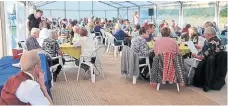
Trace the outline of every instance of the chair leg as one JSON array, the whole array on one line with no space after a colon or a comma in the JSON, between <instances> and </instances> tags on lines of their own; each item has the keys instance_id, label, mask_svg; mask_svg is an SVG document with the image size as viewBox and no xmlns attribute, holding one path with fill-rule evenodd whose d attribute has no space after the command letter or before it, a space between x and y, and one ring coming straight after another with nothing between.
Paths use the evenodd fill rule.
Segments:
<instances>
[{"instance_id":1,"label":"chair leg","mask_svg":"<svg viewBox=\"0 0 228 106\"><path fill-rule=\"evenodd\" d=\"M116 57L117 56L118 46L115 46L114 49L114 57Z\"/></svg>"},{"instance_id":2,"label":"chair leg","mask_svg":"<svg viewBox=\"0 0 228 106\"><path fill-rule=\"evenodd\" d=\"M189 72L188 71L188 76L189 78L193 67L191 65Z\"/></svg>"},{"instance_id":3,"label":"chair leg","mask_svg":"<svg viewBox=\"0 0 228 106\"><path fill-rule=\"evenodd\" d=\"M179 85L180 84L176 83L178 92L179 92L180 88L179 89Z\"/></svg>"},{"instance_id":4,"label":"chair leg","mask_svg":"<svg viewBox=\"0 0 228 106\"><path fill-rule=\"evenodd\" d=\"M109 51L110 45L108 44L106 52L109 53Z\"/></svg>"},{"instance_id":5,"label":"chair leg","mask_svg":"<svg viewBox=\"0 0 228 106\"><path fill-rule=\"evenodd\" d=\"M92 63L90 66L91 75L91 79L92 83L95 83L95 78L94 67Z\"/></svg>"},{"instance_id":6,"label":"chair leg","mask_svg":"<svg viewBox=\"0 0 228 106\"><path fill-rule=\"evenodd\" d=\"M160 83L158 83L157 86L157 91L159 91L160 87Z\"/></svg>"},{"instance_id":7,"label":"chair leg","mask_svg":"<svg viewBox=\"0 0 228 106\"><path fill-rule=\"evenodd\" d=\"M103 68L102 70L102 65L100 65L101 71L101 72L103 79L105 78L104 75Z\"/></svg>"},{"instance_id":8,"label":"chair leg","mask_svg":"<svg viewBox=\"0 0 228 106\"><path fill-rule=\"evenodd\" d=\"M67 79L65 71L62 69L65 79L66 82L67 80Z\"/></svg>"},{"instance_id":9,"label":"chair leg","mask_svg":"<svg viewBox=\"0 0 228 106\"><path fill-rule=\"evenodd\" d=\"M149 71L149 74L148 72L147 76L150 75L150 69L151 69L150 65L149 58L146 58L146 63L148 67Z\"/></svg>"},{"instance_id":10,"label":"chair leg","mask_svg":"<svg viewBox=\"0 0 228 106\"><path fill-rule=\"evenodd\" d=\"M53 73L51 73L52 76L51 85L54 86L53 77Z\"/></svg>"},{"instance_id":11,"label":"chair leg","mask_svg":"<svg viewBox=\"0 0 228 106\"><path fill-rule=\"evenodd\" d=\"M133 76L133 84L136 84L136 80L137 80L136 76Z\"/></svg>"},{"instance_id":12,"label":"chair leg","mask_svg":"<svg viewBox=\"0 0 228 106\"><path fill-rule=\"evenodd\" d=\"M120 51L120 57L122 57L122 51Z\"/></svg>"},{"instance_id":13,"label":"chair leg","mask_svg":"<svg viewBox=\"0 0 228 106\"><path fill-rule=\"evenodd\" d=\"M79 78L80 71L81 65L81 60L78 61L80 61L78 69L77 80L78 82Z\"/></svg>"}]
</instances>

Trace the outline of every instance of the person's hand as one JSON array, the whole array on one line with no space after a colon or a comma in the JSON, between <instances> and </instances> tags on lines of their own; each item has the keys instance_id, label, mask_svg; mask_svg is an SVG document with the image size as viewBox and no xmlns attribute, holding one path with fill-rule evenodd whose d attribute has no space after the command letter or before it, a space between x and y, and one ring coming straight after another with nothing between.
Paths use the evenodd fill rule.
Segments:
<instances>
[{"instance_id":1,"label":"person's hand","mask_svg":"<svg viewBox=\"0 0 228 106\"><path fill-rule=\"evenodd\" d=\"M37 81L40 85L41 87L45 87L44 74L42 70L39 72L39 73Z\"/></svg>"},{"instance_id":2,"label":"person's hand","mask_svg":"<svg viewBox=\"0 0 228 106\"><path fill-rule=\"evenodd\" d=\"M28 35L30 35L30 32L28 27L27 30L26 30Z\"/></svg>"},{"instance_id":3,"label":"person's hand","mask_svg":"<svg viewBox=\"0 0 228 106\"><path fill-rule=\"evenodd\" d=\"M63 54L59 49L58 54L61 56L63 56Z\"/></svg>"},{"instance_id":4,"label":"person's hand","mask_svg":"<svg viewBox=\"0 0 228 106\"><path fill-rule=\"evenodd\" d=\"M203 57L200 56L194 53L193 52L192 56L200 60L203 60Z\"/></svg>"},{"instance_id":5,"label":"person's hand","mask_svg":"<svg viewBox=\"0 0 228 106\"><path fill-rule=\"evenodd\" d=\"M197 54L193 53L192 54L193 57L197 57Z\"/></svg>"},{"instance_id":6,"label":"person's hand","mask_svg":"<svg viewBox=\"0 0 228 106\"><path fill-rule=\"evenodd\" d=\"M197 49L201 49L203 47L199 46L201 45L195 44L195 46Z\"/></svg>"},{"instance_id":7,"label":"person's hand","mask_svg":"<svg viewBox=\"0 0 228 106\"><path fill-rule=\"evenodd\" d=\"M150 85L154 88L156 88L157 83L151 82L150 81Z\"/></svg>"},{"instance_id":8,"label":"person's hand","mask_svg":"<svg viewBox=\"0 0 228 106\"><path fill-rule=\"evenodd\" d=\"M180 83L180 86L183 87L186 85L184 83Z\"/></svg>"}]
</instances>

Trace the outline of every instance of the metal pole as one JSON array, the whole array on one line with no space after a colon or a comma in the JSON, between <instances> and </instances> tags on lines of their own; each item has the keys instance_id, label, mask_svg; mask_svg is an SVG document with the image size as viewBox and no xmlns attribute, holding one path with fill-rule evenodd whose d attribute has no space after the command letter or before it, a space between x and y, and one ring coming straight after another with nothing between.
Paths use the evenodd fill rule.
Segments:
<instances>
[{"instance_id":1,"label":"metal pole","mask_svg":"<svg viewBox=\"0 0 228 106\"><path fill-rule=\"evenodd\" d=\"M179 24L182 29L183 27L183 4L184 3L180 2L180 6L179 15Z\"/></svg>"},{"instance_id":2,"label":"metal pole","mask_svg":"<svg viewBox=\"0 0 228 106\"><path fill-rule=\"evenodd\" d=\"M157 4L155 4L156 12L156 19L157 21L157 16L158 16L157 12L157 8L158 8Z\"/></svg>"},{"instance_id":3,"label":"metal pole","mask_svg":"<svg viewBox=\"0 0 228 106\"><path fill-rule=\"evenodd\" d=\"M78 1L78 21L80 18L80 1Z\"/></svg>"},{"instance_id":4,"label":"metal pole","mask_svg":"<svg viewBox=\"0 0 228 106\"><path fill-rule=\"evenodd\" d=\"M105 12L105 19L106 17L106 10Z\"/></svg>"},{"instance_id":5,"label":"metal pole","mask_svg":"<svg viewBox=\"0 0 228 106\"><path fill-rule=\"evenodd\" d=\"M54 18L52 16L51 9L50 11L50 17Z\"/></svg>"},{"instance_id":6,"label":"metal pole","mask_svg":"<svg viewBox=\"0 0 228 106\"><path fill-rule=\"evenodd\" d=\"M7 56L7 49L8 45L7 47L6 31L5 29L6 27L5 13L4 6L4 1L0 1L0 36L1 34L0 39L0 57Z\"/></svg>"},{"instance_id":7,"label":"metal pole","mask_svg":"<svg viewBox=\"0 0 228 106\"><path fill-rule=\"evenodd\" d=\"M66 19L66 1L64 1L64 15Z\"/></svg>"},{"instance_id":8,"label":"metal pole","mask_svg":"<svg viewBox=\"0 0 228 106\"><path fill-rule=\"evenodd\" d=\"M219 6L219 1L216 1L215 10L215 20L217 27L219 24L219 13L220 15Z\"/></svg>"},{"instance_id":9,"label":"metal pole","mask_svg":"<svg viewBox=\"0 0 228 106\"><path fill-rule=\"evenodd\" d=\"M91 8L92 6L92 17L93 15L93 1L91 1L92 3Z\"/></svg>"},{"instance_id":10,"label":"metal pole","mask_svg":"<svg viewBox=\"0 0 228 106\"><path fill-rule=\"evenodd\" d=\"M128 18L128 6L127 8L127 20Z\"/></svg>"},{"instance_id":11,"label":"metal pole","mask_svg":"<svg viewBox=\"0 0 228 106\"><path fill-rule=\"evenodd\" d=\"M119 20L119 7L117 10L117 17Z\"/></svg>"},{"instance_id":12,"label":"metal pole","mask_svg":"<svg viewBox=\"0 0 228 106\"><path fill-rule=\"evenodd\" d=\"M181 2L181 25L183 29L184 25L183 27L184 22L183 17L184 13L183 6L183 2Z\"/></svg>"},{"instance_id":13,"label":"metal pole","mask_svg":"<svg viewBox=\"0 0 228 106\"><path fill-rule=\"evenodd\" d=\"M138 18L139 20L138 20L140 24L140 6L138 8Z\"/></svg>"}]
</instances>

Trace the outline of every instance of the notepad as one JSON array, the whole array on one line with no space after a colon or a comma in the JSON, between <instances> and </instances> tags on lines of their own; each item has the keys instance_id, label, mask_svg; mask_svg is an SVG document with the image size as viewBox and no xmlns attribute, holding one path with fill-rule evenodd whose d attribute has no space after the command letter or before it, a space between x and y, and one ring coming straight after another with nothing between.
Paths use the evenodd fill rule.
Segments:
<instances>
[{"instance_id":1,"label":"notepad","mask_svg":"<svg viewBox=\"0 0 228 106\"><path fill-rule=\"evenodd\" d=\"M192 53L198 54L198 51L195 46L193 42L191 41L190 41L186 42L186 43L188 47Z\"/></svg>"}]
</instances>

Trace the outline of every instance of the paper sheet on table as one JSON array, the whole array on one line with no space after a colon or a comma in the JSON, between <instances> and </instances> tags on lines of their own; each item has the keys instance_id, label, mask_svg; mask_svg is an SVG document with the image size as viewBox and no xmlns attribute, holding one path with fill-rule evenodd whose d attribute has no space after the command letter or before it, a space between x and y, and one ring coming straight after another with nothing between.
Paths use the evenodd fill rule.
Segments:
<instances>
[{"instance_id":1,"label":"paper sheet on table","mask_svg":"<svg viewBox=\"0 0 228 106\"><path fill-rule=\"evenodd\" d=\"M193 42L192 41L189 41L185 43L189 46L188 47L192 53L198 54L198 51L195 46Z\"/></svg>"}]
</instances>

